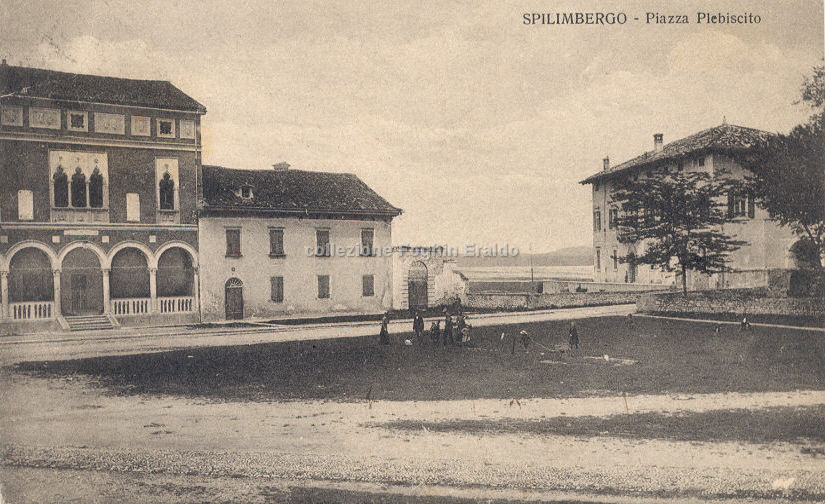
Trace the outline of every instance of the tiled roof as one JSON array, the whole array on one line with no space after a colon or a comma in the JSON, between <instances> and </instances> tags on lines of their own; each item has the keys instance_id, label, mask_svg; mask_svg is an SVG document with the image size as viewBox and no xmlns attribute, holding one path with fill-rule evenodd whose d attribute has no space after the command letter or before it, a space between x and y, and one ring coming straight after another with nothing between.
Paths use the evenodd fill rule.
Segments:
<instances>
[{"instance_id":1,"label":"tiled roof","mask_svg":"<svg viewBox=\"0 0 825 504\"><path fill-rule=\"evenodd\" d=\"M590 183L609 175L628 170L661 162L676 160L698 152L727 151L745 150L772 135L772 133L752 128L728 124L722 124L664 145L660 152L650 151L610 168L606 171L601 171L590 176L579 183L585 184Z\"/></svg>"},{"instance_id":2,"label":"tiled roof","mask_svg":"<svg viewBox=\"0 0 825 504\"><path fill-rule=\"evenodd\" d=\"M350 214L396 216L401 213L401 209L394 207L353 174L307 171L290 169L280 170L245 170L203 165L203 197L202 206L204 210L257 211L269 212L276 211L295 213ZM247 199L241 197L241 189L245 186L251 187L252 197Z\"/></svg>"},{"instance_id":3,"label":"tiled roof","mask_svg":"<svg viewBox=\"0 0 825 504\"><path fill-rule=\"evenodd\" d=\"M5 65L0 65L0 95L13 95L60 100L149 107L206 113L205 107L167 81L129 79L62 72L51 70Z\"/></svg>"}]
</instances>

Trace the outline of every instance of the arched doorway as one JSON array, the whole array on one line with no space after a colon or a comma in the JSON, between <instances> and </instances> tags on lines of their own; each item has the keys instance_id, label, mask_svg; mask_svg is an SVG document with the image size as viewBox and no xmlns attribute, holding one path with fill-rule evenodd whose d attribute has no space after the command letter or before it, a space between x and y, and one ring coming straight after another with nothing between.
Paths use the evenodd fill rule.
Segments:
<instances>
[{"instance_id":1,"label":"arched doorway","mask_svg":"<svg viewBox=\"0 0 825 504\"><path fill-rule=\"evenodd\" d=\"M118 251L111 259L110 274L110 283L111 310L114 315L129 315L150 313L150 275L147 258L144 252L134 247L126 247Z\"/></svg>"},{"instance_id":2,"label":"arched doorway","mask_svg":"<svg viewBox=\"0 0 825 504\"><path fill-rule=\"evenodd\" d=\"M187 251L178 247L172 247L163 252L158 260L157 279L157 293L158 297L192 296L194 291L194 271L191 257Z\"/></svg>"},{"instance_id":3,"label":"arched doorway","mask_svg":"<svg viewBox=\"0 0 825 504\"><path fill-rule=\"evenodd\" d=\"M423 262L419 261L412 264L408 272L408 303L410 308L426 308L428 301L428 271L426 266Z\"/></svg>"},{"instance_id":4,"label":"arched doorway","mask_svg":"<svg viewBox=\"0 0 825 504\"><path fill-rule=\"evenodd\" d=\"M226 320L237 320L243 318L243 282L237 278L230 278L225 285L225 302Z\"/></svg>"},{"instance_id":5,"label":"arched doorway","mask_svg":"<svg viewBox=\"0 0 825 504\"><path fill-rule=\"evenodd\" d=\"M14 303L20 302L49 301L54 301L54 278L50 260L46 253L36 248L24 248L15 253L9 264L9 302Z\"/></svg>"},{"instance_id":6,"label":"arched doorway","mask_svg":"<svg viewBox=\"0 0 825 504\"><path fill-rule=\"evenodd\" d=\"M63 259L61 281L61 307L64 315L81 315L100 314L104 313L103 284L101 265L98 257L93 251L86 248L75 248L68 252Z\"/></svg>"}]
</instances>

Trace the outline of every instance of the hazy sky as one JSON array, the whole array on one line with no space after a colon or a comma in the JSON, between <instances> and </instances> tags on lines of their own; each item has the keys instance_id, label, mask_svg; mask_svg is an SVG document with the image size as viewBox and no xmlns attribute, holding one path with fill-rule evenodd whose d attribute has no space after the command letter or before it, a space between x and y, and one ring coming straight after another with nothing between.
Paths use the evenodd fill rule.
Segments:
<instances>
[{"instance_id":1,"label":"hazy sky","mask_svg":"<svg viewBox=\"0 0 825 504\"><path fill-rule=\"evenodd\" d=\"M652 148L652 133L663 132L667 142L726 121L773 131L786 131L806 117L808 111L794 104L802 78L823 58L823 1L771 2L649 2L508 2L276 1L36 1L1 0L0 5L0 54L12 63L79 72L169 80L208 107L204 122L204 162L238 168L261 169L282 160L299 169L353 172L404 212L394 223L394 243L508 244L540 251L591 243L590 192L577 182L600 168L606 154L616 163ZM690 15L691 25L647 25L629 20L625 26L524 26L523 12L621 11L644 19L646 11ZM696 11L758 13L763 21L757 25L696 25Z\"/></svg>"}]
</instances>

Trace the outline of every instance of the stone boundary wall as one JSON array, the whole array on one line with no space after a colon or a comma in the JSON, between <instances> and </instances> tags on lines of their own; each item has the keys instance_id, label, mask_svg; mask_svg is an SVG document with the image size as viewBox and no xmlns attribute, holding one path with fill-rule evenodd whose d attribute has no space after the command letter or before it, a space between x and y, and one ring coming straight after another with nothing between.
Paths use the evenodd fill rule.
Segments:
<instances>
[{"instance_id":1,"label":"stone boundary wall","mask_svg":"<svg viewBox=\"0 0 825 504\"><path fill-rule=\"evenodd\" d=\"M469 308L517 310L522 309L555 308L612 305L633 303L637 301L640 294L632 292L595 292L591 293L566 293L544 294L516 293L468 293L461 297L462 305Z\"/></svg>"},{"instance_id":2,"label":"stone boundary wall","mask_svg":"<svg viewBox=\"0 0 825 504\"><path fill-rule=\"evenodd\" d=\"M820 317L825 316L825 299L818 297L778 297L767 289L738 289L689 293L687 298L680 293L643 294L637 301L637 311L645 313L669 312L674 313L742 314L807 316Z\"/></svg>"}]
</instances>

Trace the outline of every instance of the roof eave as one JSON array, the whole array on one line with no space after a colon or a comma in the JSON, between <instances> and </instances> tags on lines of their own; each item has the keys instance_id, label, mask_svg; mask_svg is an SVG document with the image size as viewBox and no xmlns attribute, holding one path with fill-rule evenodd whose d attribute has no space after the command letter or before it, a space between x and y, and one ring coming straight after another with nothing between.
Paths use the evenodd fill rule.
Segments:
<instances>
[{"instance_id":1,"label":"roof eave","mask_svg":"<svg viewBox=\"0 0 825 504\"><path fill-rule=\"evenodd\" d=\"M292 214L297 216L304 215L346 215L394 217L401 215L404 211L398 207L391 210L363 210L357 209L349 210L331 209L309 208L299 209L289 208L291 209L268 207L238 206L221 206L205 205L199 210L204 211L210 211L236 213L250 212L267 213L277 213Z\"/></svg>"}]
</instances>

